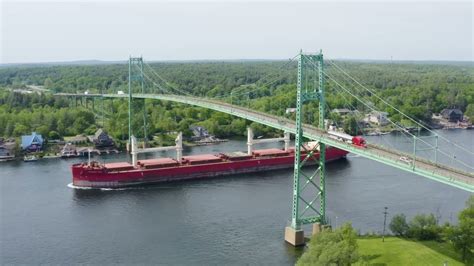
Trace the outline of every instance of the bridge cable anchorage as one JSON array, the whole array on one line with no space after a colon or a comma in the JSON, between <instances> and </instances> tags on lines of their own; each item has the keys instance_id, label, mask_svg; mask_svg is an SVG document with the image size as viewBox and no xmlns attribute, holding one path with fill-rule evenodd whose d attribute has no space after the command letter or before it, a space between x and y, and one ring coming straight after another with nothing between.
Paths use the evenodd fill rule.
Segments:
<instances>
[{"instance_id":1,"label":"bridge cable anchorage","mask_svg":"<svg viewBox=\"0 0 474 266\"><path fill-rule=\"evenodd\" d=\"M379 96L372 90L362 84L356 79L349 74L332 60L328 60L331 65L335 66L338 70L344 74L364 89L369 92L373 95L378 99L396 111L416 124L434 134L438 135L438 134L421 123L413 118L407 115L397 108ZM440 138L452 144L466 152L467 152L472 155L474 155L474 151L469 150L444 137L441 135L439 135Z\"/></svg>"},{"instance_id":2,"label":"bridge cable anchorage","mask_svg":"<svg viewBox=\"0 0 474 266\"><path fill-rule=\"evenodd\" d=\"M378 111L363 101L358 97L349 91L330 75L325 72L323 73L338 86L367 107L373 111ZM458 159L457 158L456 162L470 169L474 169L474 167L473 167ZM420 138L417 139L419 140L428 146L432 148L436 148L433 145ZM452 155L445 152L443 150L437 149L437 151L449 157L453 156ZM389 119L388 120L388 121L395 125L398 128L403 130L403 128ZM414 138L418 138L417 137L409 132L406 133L408 134ZM416 160L422 159L417 157Z\"/></svg>"}]
</instances>

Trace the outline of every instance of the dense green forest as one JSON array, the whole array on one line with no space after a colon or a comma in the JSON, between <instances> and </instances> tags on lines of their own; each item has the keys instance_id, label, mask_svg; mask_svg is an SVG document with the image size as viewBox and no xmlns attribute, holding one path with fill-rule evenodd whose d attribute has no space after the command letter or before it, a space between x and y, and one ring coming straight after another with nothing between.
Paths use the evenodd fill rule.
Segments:
<instances>
[{"instance_id":1,"label":"dense green forest","mask_svg":"<svg viewBox=\"0 0 474 266\"><path fill-rule=\"evenodd\" d=\"M128 90L128 64L111 64L105 65L18 66L0 67L0 135L6 137L16 137L34 130L50 138L93 133L98 127L103 127L117 139L127 139L128 129L128 102L124 100L98 100L79 103L70 99L52 96L56 92L66 92L115 93ZM375 109L388 112L391 120L406 125L412 124L382 102L380 98L392 104L405 113L428 125L432 115L448 107L458 107L469 116L474 117L474 65L459 65L345 62L337 61L337 64L376 94L365 91L347 78L328 62L326 72L351 92ZM207 62L153 63L146 65L147 75L145 92L184 93L204 97L216 98L255 109L284 116L286 108L295 107L297 63L288 61L243 61L239 62ZM244 136L246 127L251 125L258 135L272 135L278 133L274 130L223 114L204 109L165 102L147 100L145 101L148 137L175 131L182 131L189 136L189 125L203 125L212 133L220 137ZM332 79L327 79L327 109L342 108L356 109L363 113L371 110L339 88ZM134 115L133 126L136 135L143 138L143 100L135 100L133 104ZM308 123L317 123L318 113L317 102L305 105L304 120ZM53 93L27 94L12 91L16 89L24 89L26 85L42 85ZM329 117L353 133L355 117L343 118L331 113ZM138 83L133 90L139 91ZM147 80L154 79L155 84ZM153 72L159 73L158 78Z\"/></svg>"}]
</instances>

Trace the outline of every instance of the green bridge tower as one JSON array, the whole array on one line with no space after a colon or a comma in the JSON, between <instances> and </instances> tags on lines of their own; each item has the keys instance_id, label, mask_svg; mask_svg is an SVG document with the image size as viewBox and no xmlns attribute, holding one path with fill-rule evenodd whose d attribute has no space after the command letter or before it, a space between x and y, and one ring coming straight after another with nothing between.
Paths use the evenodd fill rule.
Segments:
<instances>
[{"instance_id":1,"label":"green bridge tower","mask_svg":"<svg viewBox=\"0 0 474 266\"><path fill-rule=\"evenodd\" d=\"M303 122L304 103L311 101L319 101L319 128L325 131L325 112L324 79L323 71L324 63L322 51L318 54L304 54L300 51L298 62L297 94L296 105L296 125L295 148L295 156L293 186L292 213L291 224L285 228L285 240L294 246L304 245L304 233L301 226L305 224L313 224L313 233L319 232L321 228L320 226L326 222L325 211L326 207L325 182L325 144L320 140L304 145L302 124ZM308 164L314 164L316 159L312 155L317 152L321 153L320 154L316 169L309 167L304 170L301 168ZM306 155L302 158L301 151L305 151Z\"/></svg>"},{"instance_id":2,"label":"green bridge tower","mask_svg":"<svg viewBox=\"0 0 474 266\"><path fill-rule=\"evenodd\" d=\"M128 94L129 98L128 119L128 143L131 143L131 136L134 134L133 129L132 121L133 113L133 99L132 95L133 87L133 81L138 81L141 89L141 93L144 95L145 91L143 63L143 57L129 57L129 65ZM143 119L144 141L144 145L146 145L147 137L147 125L146 112L145 99L143 99Z\"/></svg>"}]
</instances>

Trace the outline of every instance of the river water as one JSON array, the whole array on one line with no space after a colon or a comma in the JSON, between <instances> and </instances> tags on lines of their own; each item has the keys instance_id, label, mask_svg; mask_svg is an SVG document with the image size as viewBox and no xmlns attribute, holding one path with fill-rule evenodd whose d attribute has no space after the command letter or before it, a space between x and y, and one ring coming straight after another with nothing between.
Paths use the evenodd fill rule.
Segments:
<instances>
[{"instance_id":1,"label":"river water","mask_svg":"<svg viewBox=\"0 0 474 266\"><path fill-rule=\"evenodd\" d=\"M290 218L291 202L292 170L286 170L196 181L191 181L119 190L87 190L68 187L71 182L70 165L80 160L45 159L34 163L12 162L0 164L0 205L1 209L0 226L0 264L113 264L236 265L250 264L292 265L302 251L286 244L283 240L284 228ZM327 212L333 226L337 226L347 221L352 221L353 226L362 233L370 231L381 232L383 225L383 209L388 206L388 220L394 214L402 212L410 217L418 213L433 213L443 221L456 222L457 213L462 209L470 193L349 154L347 159L327 165ZM214 153L247 149L244 141L231 141L218 145L197 147L185 149L185 154ZM456 130L441 133L474 151L474 131ZM370 138L375 142L401 142L407 149L411 145L396 134ZM100 158L107 161L119 161L127 159L126 154ZM264 144L260 147L268 147L277 145ZM474 158L468 158L467 162L474 162ZM167 156L175 156L171 151Z\"/></svg>"}]
</instances>

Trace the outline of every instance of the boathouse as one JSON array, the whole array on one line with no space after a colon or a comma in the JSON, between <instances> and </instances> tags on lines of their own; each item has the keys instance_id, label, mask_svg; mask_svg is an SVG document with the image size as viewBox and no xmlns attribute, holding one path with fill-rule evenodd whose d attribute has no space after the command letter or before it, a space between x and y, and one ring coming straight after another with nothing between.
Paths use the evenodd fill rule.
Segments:
<instances>
[{"instance_id":1,"label":"boathouse","mask_svg":"<svg viewBox=\"0 0 474 266\"><path fill-rule=\"evenodd\" d=\"M441 113L442 117L450 122L454 122L463 121L463 113L460 109L456 108L448 108L441 111Z\"/></svg>"},{"instance_id":2,"label":"boathouse","mask_svg":"<svg viewBox=\"0 0 474 266\"><path fill-rule=\"evenodd\" d=\"M93 134L91 142L92 141L96 147L111 147L115 145L115 144L112 138L102 129L98 129L94 135Z\"/></svg>"},{"instance_id":3,"label":"boathouse","mask_svg":"<svg viewBox=\"0 0 474 266\"><path fill-rule=\"evenodd\" d=\"M42 135L35 133L37 132L32 132L32 134L30 135L25 135L21 137L21 149L27 151L31 151L31 152L35 151L39 151L42 149L43 145L43 140Z\"/></svg>"},{"instance_id":4,"label":"boathouse","mask_svg":"<svg viewBox=\"0 0 474 266\"><path fill-rule=\"evenodd\" d=\"M0 161L3 161L13 159L15 156L15 141L13 140L8 140L6 141L2 138L0 138Z\"/></svg>"}]
</instances>

